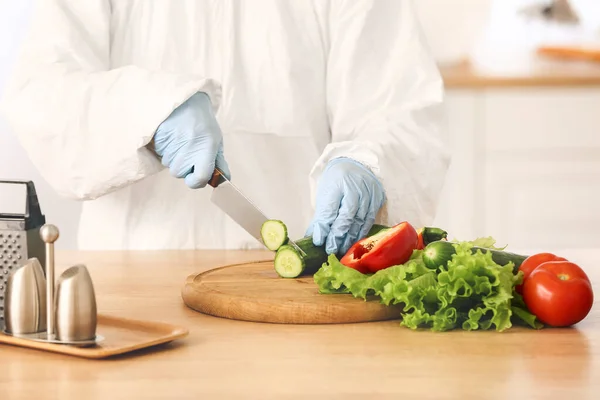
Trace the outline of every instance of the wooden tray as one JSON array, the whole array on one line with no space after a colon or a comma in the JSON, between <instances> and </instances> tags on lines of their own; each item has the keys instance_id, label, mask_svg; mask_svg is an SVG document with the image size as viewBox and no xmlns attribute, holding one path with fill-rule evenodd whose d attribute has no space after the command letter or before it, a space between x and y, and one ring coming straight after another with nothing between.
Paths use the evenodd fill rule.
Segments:
<instances>
[{"instance_id":1,"label":"wooden tray","mask_svg":"<svg viewBox=\"0 0 600 400\"><path fill-rule=\"evenodd\" d=\"M90 347L80 347L40 342L14 337L0 332L0 343L42 350L93 359L100 359L162 344L187 336L188 330L184 328L163 323L128 319L104 315L97 315L97 334L103 336L104 340Z\"/></svg>"},{"instance_id":2,"label":"wooden tray","mask_svg":"<svg viewBox=\"0 0 600 400\"><path fill-rule=\"evenodd\" d=\"M221 267L187 277L182 290L182 297L185 304L190 308L205 314L226 318L245 321L290 324L330 324L353 323L401 319L401 306L385 306L376 298L360 299L348 294L320 294L312 276L304 276L294 279L280 278L274 270L273 260L244 263Z\"/></svg>"}]
</instances>

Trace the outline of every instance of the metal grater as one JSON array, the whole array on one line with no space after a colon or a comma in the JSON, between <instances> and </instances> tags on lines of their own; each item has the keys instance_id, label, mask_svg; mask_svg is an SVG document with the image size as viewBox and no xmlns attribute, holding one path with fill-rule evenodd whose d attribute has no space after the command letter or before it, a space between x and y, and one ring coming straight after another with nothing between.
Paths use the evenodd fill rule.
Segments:
<instances>
[{"instance_id":1,"label":"metal grater","mask_svg":"<svg viewBox=\"0 0 600 400\"><path fill-rule=\"evenodd\" d=\"M23 200L24 204L23 212L16 212L12 210L0 210L0 326L4 326L4 307L6 283L10 274L18 268L24 265L28 258L36 257L45 272L45 247L38 230L45 224L45 217L41 212L34 184L30 181L6 180L0 180L0 198L7 195L5 189L12 185L26 185L26 196Z\"/></svg>"}]
</instances>

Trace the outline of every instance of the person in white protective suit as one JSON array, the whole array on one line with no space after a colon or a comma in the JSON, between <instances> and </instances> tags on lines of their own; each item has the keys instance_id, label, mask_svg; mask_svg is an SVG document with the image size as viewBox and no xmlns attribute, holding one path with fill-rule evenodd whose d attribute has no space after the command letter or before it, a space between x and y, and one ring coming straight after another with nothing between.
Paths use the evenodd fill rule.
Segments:
<instances>
[{"instance_id":1,"label":"person in white protective suit","mask_svg":"<svg viewBox=\"0 0 600 400\"><path fill-rule=\"evenodd\" d=\"M78 234L80 249L243 249L263 247L210 201L211 188L207 183L216 165L270 217L285 221L293 238L311 234L316 245L325 244L329 253L342 253L376 222L391 225L407 220L417 228L432 223L450 159L443 140L443 82L422 34L411 0L234 1L48 0L37 2L30 33L3 99L3 113L36 168L59 195L84 201Z\"/></svg>"}]
</instances>

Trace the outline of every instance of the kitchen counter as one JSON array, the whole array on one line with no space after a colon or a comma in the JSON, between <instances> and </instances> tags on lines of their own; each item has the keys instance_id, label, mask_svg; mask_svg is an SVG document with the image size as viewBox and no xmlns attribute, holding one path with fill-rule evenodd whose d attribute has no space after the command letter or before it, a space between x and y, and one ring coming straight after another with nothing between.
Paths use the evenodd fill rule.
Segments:
<instances>
[{"instance_id":1,"label":"kitchen counter","mask_svg":"<svg viewBox=\"0 0 600 400\"><path fill-rule=\"evenodd\" d=\"M515 328L503 333L454 331L442 333L410 330L399 326L398 321L342 325L311 326L262 324L228 320L204 315L187 308L181 300L180 291L187 275L227 264L270 258L267 252L163 251L157 252L57 252L57 275L69 266L82 262L88 266L95 284L99 313L132 318L168 322L190 329L189 336L164 346L103 360L91 360L0 344L0 394L2 399L209 399L249 398L254 399L352 399L356 398L465 399L598 399L600 390L600 251L562 251L562 255L578 263L587 271L594 284L596 302L589 316L575 328L535 330Z\"/></svg>"},{"instance_id":2,"label":"kitchen counter","mask_svg":"<svg viewBox=\"0 0 600 400\"><path fill-rule=\"evenodd\" d=\"M536 87L571 87L600 86L600 63L556 62L540 63L535 67L528 70L514 71L508 71L504 73L495 73L478 70L469 61L449 66L441 66L440 71L443 77L447 89L489 88Z\"/></svg>"}]
</instances>

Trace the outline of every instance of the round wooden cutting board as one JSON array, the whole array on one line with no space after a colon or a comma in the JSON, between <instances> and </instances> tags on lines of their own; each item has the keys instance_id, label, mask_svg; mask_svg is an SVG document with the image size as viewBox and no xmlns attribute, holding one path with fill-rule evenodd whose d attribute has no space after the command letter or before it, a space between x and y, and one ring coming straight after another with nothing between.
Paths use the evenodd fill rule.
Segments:
<instances>
[{"instance_id":1,"label":"round wooden cutting board","mask_svg":"<svg viewBox=\"0 0 600 400\"><path fill-rule=\"evenodd\" d=\"M188 277L182 290L183 301L190 308L205 314L237 320L289 324L332 324L366 322L400 319L400 308L382 305L377 298L364 300L348 294L320 294L312 276L307 276L296 279L282 279L275 273L272 260L255 262L221 267Z\"/></svg>"}]
</instances>

